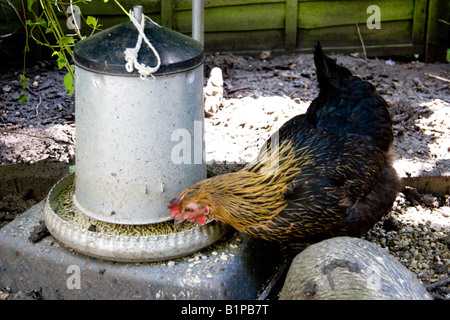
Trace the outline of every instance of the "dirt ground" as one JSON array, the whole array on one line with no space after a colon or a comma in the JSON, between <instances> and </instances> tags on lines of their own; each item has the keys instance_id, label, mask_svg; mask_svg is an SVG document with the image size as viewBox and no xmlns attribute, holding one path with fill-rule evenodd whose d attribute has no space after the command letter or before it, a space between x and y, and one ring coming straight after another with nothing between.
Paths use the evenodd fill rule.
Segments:
<instances>
[{"instance_id":1,"label":"dirt ground","mask_svg":"<svg viewBox=\"0 0 450 320\"><path fill-rule=\"evenodd\" d=\"M207 161L247 162L254 158L259 148L272 133L291 117L305 111L318 92L312 55L308 54L267 57L267 52L263 59L256 57L225 55L208 55L205 62L205 85L212 67L219 67L222 71L224 82L224 104L205 121L205 133ZM450 117L450 64L425 64L418 61L406 62L377 59L366 60L357 55L332 55L342 64L346 66L355 74L373 83L391 106L390 111L394 124L395 141L393 146L399 157L397 169L402 176L441 175L450 173L450 141L449 137ZM66 96L62 80L64 72L58 70L55 63L48 60L28 69L26 73L29 85L27 89L22 89L18 72L0 73L0 164L33 163L44 160L50 161L73 162L75 151L74 96ZM21 105L18 101L21 92L28 95L27 101Z\"/></svg>"},{"instance_id":2,"label":"dirt ground","mask_svg":"<svg viewBox=\"0 0 450 320\"><path fill-rule=\"evenodd\" d=\"M260 59L256 57L226 55L208 56L205 62L205 85L212 67L218 67L222 70L224 82L224 104L205 121L205 133L207 161L247 162L254 158L259 148L272 133L291 117L305 111L317 92L312 55L302 54ZM450 123L449 87L450 69L449 64L425 64L419 61L405 62L376 59L366 60L356 55L334 55L338 62L348 67L355 74L373 83L391 106L390 111L394 123L395 143L394 147L399 157L397 168L401 176L440 175L450 172L450 160L448 154L450 147L449 131ZM0 164L33 163L44 160L51 161L73 162L75 152L74 96L66 96L62 81L64 74L51 62L43 62L27 70L28 88L23 90L17 72L4 73L0 75ZM18 101L21 92L28 95L27 101L21 105Z\"/></svg>"},{"instance_id":3,"label":"dirt ground","mask_svg":"<svg viewBox=\"0 0 450 320\"><path fill-rule=\"evenodd\" d=\"M290 118L305 111L318 92L312 54L272 56L266 51L259 56L208 55L205 62L205 86L212 68L219 67L223 75L223 103L212 108L205 120L206 159L210 169L220 171L219 162L235 163L239 165L254 159L265 140ZM417 61L406 61L402 59L365 59L359 54L345 55L331 55L358 76L373 83L379 92L388 102L394 126L394 149L398 156L396 168L401 177L434 176L450 176L450 64L427 64ZM44 61L26 71L29 87L23 90L18 71L0 73L0 165L31 164L43 161L73 163L75 155L75 137L74 96L67 96L62 81L64 74L53 61ZM10 194L0 197L0 228L29 206L41 199ZM440 198L440 207L446 207L439 216L444 233L450 231L450 219L447 198ZM28 100L21 104L18 100L21 93L27 94Z\"/></svg>"}]
</instances>

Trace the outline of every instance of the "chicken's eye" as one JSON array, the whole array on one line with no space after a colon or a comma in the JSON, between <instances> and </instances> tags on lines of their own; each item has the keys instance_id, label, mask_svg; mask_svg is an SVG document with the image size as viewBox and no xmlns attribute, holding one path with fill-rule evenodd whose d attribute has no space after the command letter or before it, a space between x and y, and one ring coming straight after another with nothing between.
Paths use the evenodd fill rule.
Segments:
<instances>
[{"instance_id":1,"label":"chicken's eye","mask_svg":"<svg viewBox=\"0 0 450 320\"><path fill-rule=\"evenodd\" d=\"M184 209L184 211L188 212L192 212L194 211L190 208L188 207Z\"/></svg>"}]
</instances>

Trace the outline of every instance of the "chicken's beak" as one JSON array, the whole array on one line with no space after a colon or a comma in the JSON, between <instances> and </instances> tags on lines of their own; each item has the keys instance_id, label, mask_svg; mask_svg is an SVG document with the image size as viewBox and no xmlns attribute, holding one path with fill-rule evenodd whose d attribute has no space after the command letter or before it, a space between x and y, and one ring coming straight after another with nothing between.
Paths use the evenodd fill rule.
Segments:
<instances>
[{"instance_id":1,"label":"chicken's beak","mask_svg":"<svg viewBox=\"0 0 450 320\"><path fill-rule=\"evenodd\" d=\"M175 230L178 230L183 225L186 220L182 220L182 221L175 219L174 220L174 226Z\"/></svg>"}]
</instances>

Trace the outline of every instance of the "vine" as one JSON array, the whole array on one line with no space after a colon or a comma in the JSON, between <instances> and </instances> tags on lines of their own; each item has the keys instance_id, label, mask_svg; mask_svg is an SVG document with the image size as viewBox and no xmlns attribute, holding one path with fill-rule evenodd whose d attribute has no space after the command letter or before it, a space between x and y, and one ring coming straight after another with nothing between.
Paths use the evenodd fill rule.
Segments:
<instances>
[{"instance_id":1,"label":"vine","mask_svg":"<svg viewBox=\"0 0 450 320\"><path fill-rule=\"evenodd\" d=\"M65 68L67 71L63 81L69 95L73 94L74 90L74 67L71 63L71 59L73 55L73 47L77 41L81 40L95 33L100 28L99 20L92 16L84 17L77 5L78 3L86 4L92 0L22 0L22 8L24 13L26 40L24 51L23 70L20 79L24 90L28 87L25 73L26 55L30 51L28 39L31 38L37 43L51 49L52 53L51 56L56 57L59 70ZM66 34L59 22L57 12L61 12L65 15L67 23L67 27L74 30L75 34ZM81 18L91 29L89 35L85 36L81 34L80 27ZM21 103L27 100L27 95L22 93L18 99ZM129 15L117 0L114 1L126 15ZM51 34L53 43L52 44L49 40ZM109 0L103 0L105 4Z\"/></svg>"}]
</instances>

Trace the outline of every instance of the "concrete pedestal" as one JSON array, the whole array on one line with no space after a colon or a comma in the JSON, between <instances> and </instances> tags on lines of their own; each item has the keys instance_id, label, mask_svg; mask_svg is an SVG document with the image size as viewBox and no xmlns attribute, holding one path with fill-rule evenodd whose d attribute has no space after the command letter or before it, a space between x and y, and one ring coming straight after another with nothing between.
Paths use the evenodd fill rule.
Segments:
<instances>
[{"instance_id":1,"label":"concrete pedestal","mask_svg":"<svg viewBox=\"0 0 450 320\"><path fill-rule=\"evenodd\" d=\"M282 269L284 258L279 245L251 238L241 234L235 233L199 252L187 257L156 263L136 263L130 264L107 261L93 258L80 254L65 246L50 235L35 243L30 242L29 238L35 228L43 219L43 201L0 230L0 287L8 287L14 291L26 291L41 288L41 298L46 299L199 299L254 299L264 297Z\"/></svg>"}]
</instances>

